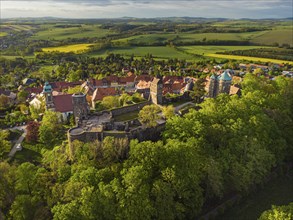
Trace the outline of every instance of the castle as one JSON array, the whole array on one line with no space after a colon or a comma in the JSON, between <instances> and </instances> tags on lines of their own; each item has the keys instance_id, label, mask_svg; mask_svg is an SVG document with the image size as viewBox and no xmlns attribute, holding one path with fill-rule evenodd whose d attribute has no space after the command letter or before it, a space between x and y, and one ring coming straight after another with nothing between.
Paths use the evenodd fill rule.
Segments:
<instances>
[{"instance_id":1,"label":"castle","mask_svg":"<svg viewBox=\"0 0 293 220\"><path fill-rule=\"evenodd\" d=\"M209 83L207 89L208 94L207 95L212 98L216 97L218 94L223 93L230 94L231 83L232 81L232 76L233 72L230 70L225 70L222 74L218 76L214 74L210 77Z\"/></svg>"}]
</instances>

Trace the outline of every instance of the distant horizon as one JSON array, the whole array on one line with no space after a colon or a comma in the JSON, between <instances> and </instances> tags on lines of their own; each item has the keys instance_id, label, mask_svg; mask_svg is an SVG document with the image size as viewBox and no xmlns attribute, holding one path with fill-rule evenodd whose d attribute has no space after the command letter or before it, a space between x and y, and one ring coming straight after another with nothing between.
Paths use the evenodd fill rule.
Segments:
<instances>
[{"instance_id":1,"label":"distant horizon","mask_svg":"<svg viewBox=\"0 0 293 220\"><path fill-rule=\"evenodd\" d=\"M141 18L145 18L184 17L190 17L237 19L281 19L293 17L293 2L290 0L223 0L215 1L217 0L185 0L181 1L169 0L116 0L27 0L23 1L19 0L1 0L0 4L1 19L24 18L36 18L51 17L63 19L114 19L126 17Z\"/></svg>"},{"instance_id":2,"label":"distant horizon","mask_svg":"<svg viewBox=\"0 0 293 220\"><path fill-rule=\"evenodd\" d=\"M45 16L41 17L18 17L0 18L4 20L15 19L55 19L82 20L90 20L109 19L147 19L145 20L152 19L168 19L177 18L196 19L215 19L234 20L293 20L293 17L288 17L272 18L268 17L260 18L249 18L245 17L241 18L236 18L216 17L201 17L181 16L175 16L155 17L130 17L126 16L120 17L102 17L98 18L92 17L87 17L81 18L83 17L78 18L60 17L48 16Z\"/></svg>"}]
</instances>

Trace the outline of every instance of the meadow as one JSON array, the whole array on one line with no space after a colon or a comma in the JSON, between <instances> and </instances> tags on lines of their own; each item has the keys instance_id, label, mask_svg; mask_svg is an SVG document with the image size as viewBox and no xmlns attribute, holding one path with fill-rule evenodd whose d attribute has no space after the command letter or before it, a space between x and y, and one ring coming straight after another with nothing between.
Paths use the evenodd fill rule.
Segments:
<instances>
[{"instance_id":1,"label":"meadow","mask_svg":"<svg viewBox=\"0 0 293 220\"><path fill-rule=\"evenodd\" d=\"M279 45L286 44L293 46L293 40L292 35L293 37L293 31L292 27L290 28L282 27L284 28L280 28L269 31L267 31L264 33L252 39L252 42L255 43L267 45L274 43L278 43Z\"/></svg>"},{"instance_id":2,"label":"meadow","mask_svg":"<svg viewBox=\"0 0 293 220\"><path fill-rule=\"evenodd\" d=\"M166 59L170 58L171 59L175 59L175 58L179 59L194 60L199 59L194 56L189 54L182 53L174 48L166 46L148 46L146 47L122 47L110 48L107 50L103 50L98 52L90 53L89 55L93 57L104 56L105 56L109 53L120 54L125 56L129 56L133 55L136 57L143 57L148 54L153 54L151 55L155 58Z\"/></svg>"},{"instance_id":3,"label":"meadow","mask_svg":"<svg viewBox=\"0 0 293 220\"><path fill-rule=\"evenodd\" d=\"M293 65L293 62L291 61L282 60L266 58L253 57L245 56L230 55L222 54L206 54L205 56L216 58L226 59L243 60L257 62L268 62L280 64L287 63L291 65Z\"/></svg>"},{"instance_id":4,"label":"meadow","mask_svg":"<svg viewBox=\"0 0 293 220\"><path fill-rule=\"evenodd\" d=\"M3 37L7 35L7 33L5 32L0 32L0 37Z\"/></svg>"},{"instance_id":5,"label":"meadow","mask_svg":"<svg viewBox=\"0 0 293 220\"><path fill-rule=\"evenodd\" d=\"M42 51L45 52L54 52L54 51L58 52L62 52L66 53L70 52L77 53L83 53L90 49L90 47L94 44L76 44L72 45L67 45L63 46L55 47L42 48Z\"/></svg>"},{"instance_id":6,"label":"meadow","mask_svg":"<svg viewBox=\"0 0 293 220\"><path fill-rule=\"evenodd\" d=\"M100 25L88 25L84 24L79 27L58 27L51 25L45 25L41 26L41 29L45 29L34 34L31 38L31 39L38 40L64 40L70 38L87 38L85 37L94 38L92 37L101 38L115 32L113 32L107 29L104 29L100 28Z\"/></svg>"}]
</instances>

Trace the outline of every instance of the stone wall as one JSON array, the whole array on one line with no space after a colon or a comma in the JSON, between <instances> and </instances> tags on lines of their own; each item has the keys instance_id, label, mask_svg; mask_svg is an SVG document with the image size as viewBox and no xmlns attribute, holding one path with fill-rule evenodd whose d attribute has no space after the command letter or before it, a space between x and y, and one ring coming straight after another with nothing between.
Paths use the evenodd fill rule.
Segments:
<instances>
[{"instance_id":1,"label":"stone wall","mask_svg":"<svg viewBox=\"0 0 293 220\"><path fill-rule=\"evenodd\" d=\"M146 101L144 102L128 106L123 106L125 107L117 108L109 111L112 113L112 117L118 116L124 114L135 111L141 110L144 106L152 104L152 102L150 101Z\"/></svg>"}]
</instances>

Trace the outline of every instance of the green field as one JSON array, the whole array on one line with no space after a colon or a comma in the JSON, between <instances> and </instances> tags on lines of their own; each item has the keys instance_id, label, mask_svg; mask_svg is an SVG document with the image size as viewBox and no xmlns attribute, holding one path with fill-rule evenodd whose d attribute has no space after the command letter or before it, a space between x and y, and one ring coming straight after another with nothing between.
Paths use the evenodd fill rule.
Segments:
<instances>
[{"instance_id":1,"label":"green field","mask_svg":"<svg viewBox=\"0 0 293 220\"><path fill-rule=\"evenodd\" d=\"M288 44L292 46L293 46L293 30L292 25L290 29L285 27L281 29L277 29L269 31L266 32L252 39L253 44L254 43L265 44L279 43L277 44Z\"/></svg>"},{"instance_id":2,"label":"green field","mask_svg":"<svg viewBox=\"0 0 293 220\"><path fill-rule=\"evenodd\" d=\"M288 63L292 64L293 62L280 60L275 59L263 58L254 57L242 56L230 55L220 54L216 54L217 52L221 52L239 50L245 50L263 48L268 48L264 46L184 46L182 47L178 47L179 49L192 54L203 55L209 57L211 57L225 59L245 60L254 61L266 62L281 63Z\"/></svg>"},{"instance_id":3,"label":"green field","mask_svg":"<svg viewBox=\"0 0 293 220\"><path fill-rule=\"evenodd\" d=\"M183 50L189 53L201 55L204 55L213 53L229 51L240 50L246 50L253 49L264 48L264 46L218 46L209 45L205 46L187 46L177 47L181 50Z\"/></svg>"},{"instance_id":4,"label":"green field","mask_svg":"<svg viewBox=\"0 0 293 220\"><path fill-rule=\"evenodd\" d=\"M87 51L93 44L75 44L73 45L67 45L63 46L55 47L42 48L42 51L47 52L54 52L54 51L67 53L69 52L78 53L82 53Z\"/></svg>"},{"instance_id":5,"label":"green field","mask_svg":"<svg viewBox=\"0 0 293 220\"><path fill-rule=\"evenodd\" d=\"M126 56L131 56L132 54L137 57L143 57L148 54L152 54L155 58L167 59L170 58L174 59L174 58L190 60L194 60L199 59L191 55L182 53L178 51L174 48L165 46L160 46L154 47L156 46L153 46L149 47L132 47L112 48L105 51L96 52L88 55L94 57L101 56L105 56L109 53L120 54Z\"/></svg>"},{"instance_id":6,"label":"green field","mask_svg":"<svg viewBox=\"0 0 293 220\"><path fill-rule=\"evenodd\" d=\"M293 196L293 180L291 175L291 178L287 177L279 177L267 184L263 190L257 191L246 198L242 200L240 204L233 207L223 215L215 219L222 220L245 220L256 219L260 216L262 212L271 208L271 205L286 205L292 202Z\"/></svg>"},{"instance_id":7,"label":"green field","mask_svg":"<svg viewBox=\"0 0 293 220\"><path fill-rule=\"evenodd\" d=\"M211 40L227 40L240 41L253 39L266 33L267 32L264 31L260 32L255 32L233 33L188 33L168 34L170 33L162 34L149 34L133 36L130 37L113 40L113 42L118 43L116 42L125 43L133 43L137 44L140 43L147 44L151 44L171 40L176 42L177 41L185 42L198 41L202 41L204 38L206 41Z\"/></svg>"},{"instance_id":8,"label":"green field","mask_svg":"<svg viewBox=\"0 0 293 220\"><path fill-rule=\"evenodd\" d=\"M101 30L100 25L83 25L80 27L73 27L63 28L46 25L42 28L46 30L44 30L37 32L33 37L32 35L31 39L40 40L63 40L69 38L92 38L94 37L101 38L115 32L110 31L106 29L102 29Z\"/></svg>"},{"instance_id":9,"label":"green field","mask_svg":"<svg viewBox=\"0 0 293 220\"><path fill-rule=\"evenodd\" d=\"M3 37L7 35L7 33L5 32L0 32L0 37Z\"/></svg>"},{"instance_id":10,"label":"green field","mask_svg":"<svg viewBox=\"0 0 293 220\"><path fill-rule=\"evenodd\" d=\"M262 58L257 57L241 56L234 55L216 54L206 54L206 56L210 57L226 59L243 60L258 62L268 62L281 64L283 63L287 63L292 65L293 63L292 61L280 60L276 59Z\"/></svg>"},{"instance_id":11,"label":"green field","mask_svg":"<svg viewBox=\"0 0 293 220\"><path fill-rule=\"evenodd\" d=\"M4 24L0 26L2 30L13 31L29 31L35 29L36 27L32 25L26 25L10 24Z\"/></svg>"}]
</instances>

